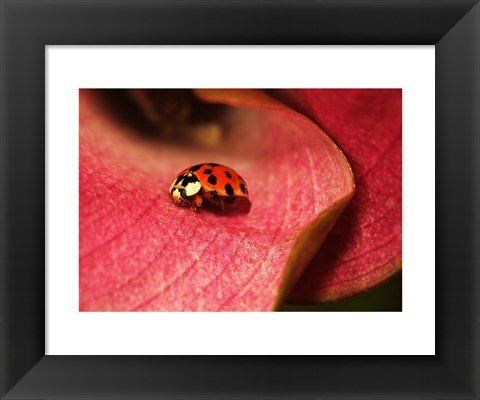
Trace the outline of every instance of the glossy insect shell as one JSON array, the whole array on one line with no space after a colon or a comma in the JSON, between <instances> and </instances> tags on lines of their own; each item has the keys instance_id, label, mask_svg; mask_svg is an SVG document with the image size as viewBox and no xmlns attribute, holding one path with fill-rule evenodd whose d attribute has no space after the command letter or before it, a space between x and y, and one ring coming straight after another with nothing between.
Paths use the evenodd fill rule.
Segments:
<instances>
[{"instance_id":1,"label":"glossy insect shell","mask_svg":"<svg viewBox=\"0 0 480 400\"><path fill-rule=\"evenodd\" d=\"M222 207L226 204L235 204L238 199L243 198L248 198L248 190L245 182L239 174L229 167L214 163L205 163L195 165L178 173L170 188L170 192L175 203L181 205L190 205L194 209L202 205L202 199L207 200Z\"/></svg>"}]
</instances>

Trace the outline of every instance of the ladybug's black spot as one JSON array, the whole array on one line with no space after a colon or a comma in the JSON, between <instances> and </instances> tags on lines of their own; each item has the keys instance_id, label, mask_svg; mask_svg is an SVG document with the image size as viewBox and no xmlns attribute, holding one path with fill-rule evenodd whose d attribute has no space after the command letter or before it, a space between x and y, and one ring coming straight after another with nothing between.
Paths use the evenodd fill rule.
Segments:
<instances>
[{"instance_id":1,"label":"ladybug's black spot","mask_svg":"<svg viewBox=\"0 0 480 400\"><path fill-rule=\"evenodd\" d=\"M217 177L213 174L209 176L207 180L210 184L215 185L217 182Z\"/></svg>"},{"instance_id":2,"label":"ladybug's black spot","mask_svg":"<svg viewBox=\"0 0 480 400\"><path fill-rule=\"evenodd\" d=\"M246 194L246 188L244 183L241 183L240 185L240 189L242 192L242 193Z\"/></svg>"},{"instance_id":3,"label":"ladybug's black spot","mask_svg":"<svg viewBox=\"0 0 480 400\"><path fill-rule=\"evenodd\" d=\"M185 187L190 183L194 183L198 182L198 178L194 175L191 176L185 175L183 178L182 186Z\"/></svg>"},{"instance_id":4,"label":"ladybug's black spot","mask_svg":"<svg viewBox=\"0 0 480 400\"><path fill-rule=\"evenodd\" d=\"M232 186L230 185L232 184L227 184L225 185L225 189L226 193L230 196L233 196L234 195L234 191Z\"/></svg>"},{"instance_id":5,"label":"ladybug's black spot","mask_svg":"<svg viewBox=\"0 0 480 400\"><path fill-rule=\"evenodd\" d=\"M215 167L220 165L221 164L213 163L208 163L209 166Z\"/></svg>"},{"instance_id":6,"label":"ladybug's black spot","mask_svg":"<svg viewBox=\"0 0 480 400\"><path fill-rule=\"evenodd\" d=\"M230 179L232 178L232 175L229 173L231 172L225 171L225 175Z\"/></svg>"},{"instance_id":7,"label":"ladybug's black spot","mask_svg":"<svg viewBox=\"0 0 480 400\"><path fill-rule=\"evenodd\" d=\"M199 165L192 166L189 170L190 172L194 172L200 169L204 164L197 164Z\"/></svg>"},{"instance_id":8,"label":"ladybug's black spot","mask_svg":"<svg viewBox=\"0 0 480 400\"><path fill-rule=\"evenodd\" d=\"M214 171L211 169L206 169L202 172L205 174L210 174Z\"/></svg>"}]
</instances>

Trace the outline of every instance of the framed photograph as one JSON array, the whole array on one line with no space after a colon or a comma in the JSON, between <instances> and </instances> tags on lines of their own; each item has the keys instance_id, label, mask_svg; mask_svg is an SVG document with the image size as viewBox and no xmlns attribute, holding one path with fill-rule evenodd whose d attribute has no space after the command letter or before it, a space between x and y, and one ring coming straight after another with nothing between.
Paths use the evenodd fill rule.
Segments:
<instances>
[{"instance_id":1,"label":"framed photograph","mask_svg":"<svg viewBox=\"0 0 480 400\"><path fill-rule=\"evenodd\" d=\"M413 256L425 266L423 273L434 277L434 211L427 204L434 203L434 187L425 183L434 173L434 97L434 52L432 47L395 49L315 47L299 48L200 46L164 46L144 48L77 48L50 46L46 49L48 92L46 98L49 165L47 174L49 227L48 252L47 348L50 355L113 354L149 355L264 354L324 355L329 354L434 354L434 280L411 274L400 280L408 295L395 313L308 313L315 306L302 306L302 301L336 300L373 287L399 274L402 249L407 259ZM402 242L402 143L417 143L406 148L405 193L416 193L405 197L406 234L411 226L430 240ZM322 128L296 109L292 101L299 93L321 103ZM315 268L320 258L333 259L332 268ZM367 323L370 329L353 332L350 324ZM300 330L305 333L301 342L285 340ZM246 72L243 60L255 60L255 67ZM425 206L412 208L410 197L425 202ZM335 69L348 65L348 80ZM286 305L295 312L270 314ZM192 323L197 327L194 342L188 337ZM412 323L421 333L410 339ZM128 339L143 331L141 342ZM288 74L302 64L302 74ZM431 160L420 174L421 166L427 158ZM323 59L330 61L318 72ZM309 85L318 89L297 89ZM199 66L196 60L209 59ZM407 128L402 135L402 119ZM306 191L305 180L312 184ZM420 218L415 210L424 210Z\"/></svg>"},{"instance_id":2,"label":"framed photograph","mask_svg":"<svg viewBox=\"0 0 480 400\"><path fill-rule=\"evenodd\" d=\"M1 398L404 398L479 398L479 133L480 5L473 0L435 3L420 1L372 2L115 2L2 2L1 248L2 287ZM397 299L394 306L359 307L347 302L342 311L303 304L337 301L374 288L395 277L383 290L384 299ZM319 274L311 265L321 244L333 272ZM362 229L382 217L384 229ZM305 177L309 184L299 186L295 176ZM271 269L269 265L287 265L283 270Z\"/></svg>"}]
</instances>

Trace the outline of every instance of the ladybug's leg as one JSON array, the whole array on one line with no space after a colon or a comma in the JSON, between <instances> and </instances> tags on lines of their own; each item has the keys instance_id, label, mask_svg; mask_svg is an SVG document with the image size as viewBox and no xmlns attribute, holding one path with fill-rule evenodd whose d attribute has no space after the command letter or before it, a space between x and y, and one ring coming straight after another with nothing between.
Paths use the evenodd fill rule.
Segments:
<instances>
[{"instance_id":1,"label":"ladybug's leg","mask_svg":"<svg viewBox=\"0 0 480 400\"><path fill-rule=\"evenodd\" d=\"M194 210L196 210L197 207L202 207L202 197L201 195L197 193L194 197L192 202L191 207Z\"/></svg>"}]
</instances>

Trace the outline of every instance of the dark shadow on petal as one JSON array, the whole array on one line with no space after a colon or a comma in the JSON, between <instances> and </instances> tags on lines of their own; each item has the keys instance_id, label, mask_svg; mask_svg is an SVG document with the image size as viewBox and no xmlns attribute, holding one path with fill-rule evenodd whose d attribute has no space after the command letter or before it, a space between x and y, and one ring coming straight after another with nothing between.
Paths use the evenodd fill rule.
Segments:
<instances>
[{"instance_id":1,"label":"dark shadow on petal","mask_svg":"<svg viewBox=\"0 0 480 400\"><path fill-rule=\"evenodd\" d=\"M222 207L209 202L205 202L201 210L215 214L219 216L219 217L223 217L241 214L248 214L251 209L251 201L245 198L241 198L235 205L230 205L226 204L223 210Z\"/></svg>"}]
</instances>

